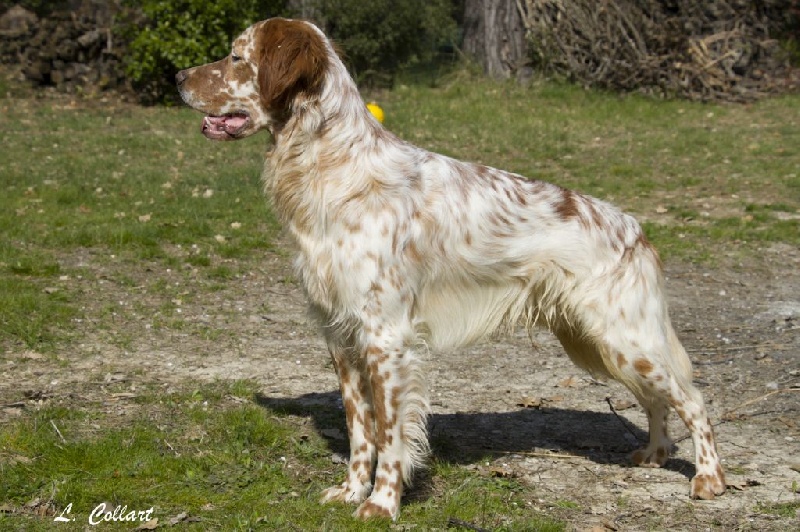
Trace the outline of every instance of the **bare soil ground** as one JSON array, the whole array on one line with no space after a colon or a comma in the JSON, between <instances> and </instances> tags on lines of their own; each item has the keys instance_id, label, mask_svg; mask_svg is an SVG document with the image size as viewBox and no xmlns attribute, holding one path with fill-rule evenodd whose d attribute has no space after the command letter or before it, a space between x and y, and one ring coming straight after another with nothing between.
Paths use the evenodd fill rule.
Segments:
<instances>
[{"instance_id":1,"label":"bare soil ground","mask_svg":"<svg viewBox=\"0 0 800 532\"><path fill-rule=\"evenodd\" d=\"M675 457L662 469L629 468L626 455L646 439L646 416L622 385L596 382L572 365L551 335L543 330L530 337L523 330L459 352L426 356L433 413L429 425L437 459L459 463L478 474L515 478L525 486L523 498L532 509L563 519L575 530L797 530L800 473L800 250L780 245L764 250L759 258L711 267L669 261L666 266L673 321L695 364L695 376L707 400L730 485L728 492L711 503L687 498L694 454L686 429L671 415L671 433L678 443ZM61 287L86 302L76 341L53 356L25 351L10 354L0 373L0 421L13 417L20 402L92 403L120 416L140 406L125 402L125 393L155 384L167 389L185 382L224 379L255 379L263 400L310 406L340 407L336 378L315 327L306 317L303 292L293 278L288 243L256 263L233 263L241 273L229 281L212 281L190 266L169 271L155 263L141 263L135 270L108 257L85 252L68 258L69 265L92 275L62 279ZM420 498L436 489L435 478L423 476L407 497ZM346 447L341 431L326 429L333 451L340 454ZM162 327L166 299L170 299L170 318L181 326ZM321 431L322 422L311 415L308 425ZM774 506L784 503L782 514Z\"/></svg>"}]
</instances>

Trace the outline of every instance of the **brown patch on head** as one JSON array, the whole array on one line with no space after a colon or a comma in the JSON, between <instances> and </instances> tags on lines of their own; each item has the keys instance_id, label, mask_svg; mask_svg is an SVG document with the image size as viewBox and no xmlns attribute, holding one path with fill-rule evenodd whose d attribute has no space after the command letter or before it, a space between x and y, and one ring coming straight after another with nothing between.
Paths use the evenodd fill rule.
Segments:
<instances>
[{"instance_id":1,"label":"brown patch on head","mask_svg":"<svg viewBox=\"0 0 800 532\"><path fill-rule=\"evenodd\" d=\"M635 370L641 375L646 375L653 371L654 367L652 363L646 359L640 358L635 361L633 365Z\"/></svg>"},{"instance_id":2,"label":"brown patch on head","mask_svg":"<svg viewBox=\"0 0 800 532\"><path fill-rule=\"evenodd\" d=\"M323 38L313 27L302 21L274 18L265 22L259 31L257 46L260 54L258 78L262 102L265 107L280 112L288 112L291 102L299 95L309 96L318 93L321 89L324 72L328 65L328 51Z\"/></svg>"}]
</instances>

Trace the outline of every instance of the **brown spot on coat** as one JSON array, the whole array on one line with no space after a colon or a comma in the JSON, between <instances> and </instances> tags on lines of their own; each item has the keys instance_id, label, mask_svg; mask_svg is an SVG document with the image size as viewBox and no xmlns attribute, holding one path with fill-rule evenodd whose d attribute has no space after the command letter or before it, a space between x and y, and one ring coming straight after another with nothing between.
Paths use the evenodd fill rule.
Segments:
<instances>
[{"instance_id":1,"label":"brown spot on coat","mask_svg":"<svg viewBox=\"0 0 800 532\"><path fill-rule=\"evenodd\" d=\"M578 207L578 203L575 198L575 194L572 190L562 189L561 192L561 200L554 206L557 216L563 221L567 221L578 216L580 212Z\"/></svg>"},{"instance_id":2,"label":"brown spot on coat","mask_svg":"<svg viewBox=\"0 0 800 532\"><path fill-rule=\"evenodd\" d=\"M406 254L412 262L421 262L422 257L415 242L410 240L405 246L405 250Z\"/></svg>"},{"instance_id":3,"label":"brown spot on coat","mask_svg":"<svg viewBox=\"0 0 800 532\"><path fill-rule=\"evenodd\" d=\"M654 367L652 363L646 359L640 358L635 361L633 365L635 370L641 375L644 376L648 374L653 371Z\"/></svg>"}]
</instances>

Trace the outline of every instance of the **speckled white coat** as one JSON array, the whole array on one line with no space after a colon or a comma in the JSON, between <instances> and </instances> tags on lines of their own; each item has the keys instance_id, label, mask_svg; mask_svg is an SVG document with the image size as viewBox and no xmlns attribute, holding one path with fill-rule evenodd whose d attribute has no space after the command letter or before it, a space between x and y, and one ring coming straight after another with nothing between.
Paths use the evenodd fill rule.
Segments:
<instances>
[{"instance_id":1,"label":"speckled white coat","mask_svg":"<svg viewBox=\"0 0 800 532\"><path fill-rule=\"evenodd\" d=\"M637 464L656 467L665 464L670 447L665 421L670 407L676 410L691 431L695 447L697 474L692 480L691 497L709 499L726 489L702 395L691 383L691 364L669 321L659 260L636 221L607 203L540 181L431 153L403 141L384 129L368 112L350 76L328 40L314 25L300 21L273 19L253 25L234 41L231 55L219 62L181 72L177 79L184 101L207 114L203 132L214 139L237 139L266 128L275 139L265 163L264 186L280 219L295 239L300 250L295 264L339 375L352 452L345 482L324 492L323 501L358 502L357 517L397 516L403 487L429 451L425 423L429 406L419 353L458 348L503 327L545 325L553 331L575 363L598 376L613 377L626 385L648 411L650 444L632 456Z\"/></svg>"}]
</instances>

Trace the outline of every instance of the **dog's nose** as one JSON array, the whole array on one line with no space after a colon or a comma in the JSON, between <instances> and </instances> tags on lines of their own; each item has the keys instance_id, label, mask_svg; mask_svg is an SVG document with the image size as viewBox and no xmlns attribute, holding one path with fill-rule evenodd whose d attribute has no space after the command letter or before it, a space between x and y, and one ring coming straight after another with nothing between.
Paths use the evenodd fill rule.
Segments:
<instances>
[{"instance_id":1,"label":"dog's nose","mask_svg":"<svg viewBox=\"0 0 800 532\"><path fill-rule=\"evenodd\" d=\"M188 76L187 72L186 70L182 70L177 73L175 77L176 83L180 87L184 82Z\"/></svg>"}]
</instances>

